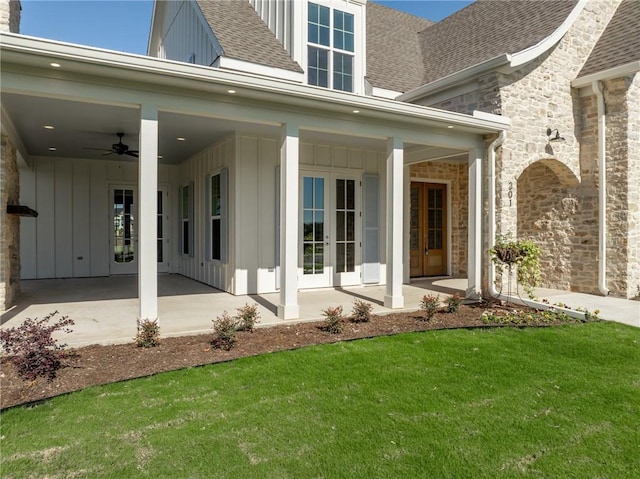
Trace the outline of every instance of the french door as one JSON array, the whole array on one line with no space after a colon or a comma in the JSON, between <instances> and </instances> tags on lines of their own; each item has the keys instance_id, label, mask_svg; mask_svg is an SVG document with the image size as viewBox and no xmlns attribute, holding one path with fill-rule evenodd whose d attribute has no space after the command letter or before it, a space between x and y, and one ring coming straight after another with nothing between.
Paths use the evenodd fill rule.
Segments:
<instances>
[{"instance_id":1,"label":"french door","mask_svg":"<svg viewBox=\"0 0 640 479\"><path fill-rule=\"evenodd\" d=\"M137 215L138 207L137 188L132 185L112 185L109 190L110 204L110 274L137 274L138 260L138 246ZM168 213L169 209L168 192L165 188L160 188L157 193L157 250L158 272L168 272L169 267L168 228Z\"/></svg>"},{"instance_id":2,"label":"french door","mask_svg":"<svg viewBox=\"0 0 640 479\"><path fill-rule=\"evenodd\" d=\"M111 185L110 190L110 274L133 274L137 273L138 255L137 226L137 192L135 186Z\"/></svg>"},{"instance_id":3,"label":"french door","mask_svg":"<svg viewBox=\"0 0 640 479\"><path fill-rule=\"evenodd\" d=\"M445 184L412 182L410 189L410 277L431 276L447 275L447 256L448 252L447 237L447 193Z\"/></svg>"},{"instance_id":4,"label":"french door","mask_svg":"<svg viewBox=\"0 0 640 479\"><path fill-rule=\"evenodd\" d=\"M352 285L360 283L361 256L360 179L346 175L312 172L302 172L300 180L300 234L299 263L301 267L299 277L299 288L309 288Z\"/></svg>"}]
</instances>

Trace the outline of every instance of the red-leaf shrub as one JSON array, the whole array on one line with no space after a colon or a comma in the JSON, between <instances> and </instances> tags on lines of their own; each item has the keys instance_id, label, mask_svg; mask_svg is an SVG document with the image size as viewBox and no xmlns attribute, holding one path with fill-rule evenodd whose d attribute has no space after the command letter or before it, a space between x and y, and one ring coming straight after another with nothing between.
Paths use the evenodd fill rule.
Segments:
<instances>
[{"instance_id":1,"label":"red-leaf shrub","mask_svg":"<svg viewBox=\"0 0 640 479\"><path fill-rule=\"evenodd\" d=\"M0 343L5 353L9 356L8 360L14 367L19 376L25 380L34 380L39 377L45 377L50 380L54 379L58 370L64 366L63 360L70 358L72 354L62 351L66 345L60 344L52 336L53 332L60 331L71 333L69 326L75 324L73 320L63 315L56 323L51 323L58 311L49 314L42 319L27 319L19 326L0 331Z\"/></svg>"}]
</instances>

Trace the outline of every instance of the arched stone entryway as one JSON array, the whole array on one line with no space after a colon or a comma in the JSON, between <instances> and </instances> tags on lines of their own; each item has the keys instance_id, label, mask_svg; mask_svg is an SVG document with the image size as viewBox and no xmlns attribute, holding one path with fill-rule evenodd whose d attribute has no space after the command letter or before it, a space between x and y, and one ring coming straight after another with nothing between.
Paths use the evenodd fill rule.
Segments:
<instances>
[{"instance_id":1,"label":"arched stone entryway","mask_svg":"<svg viewBox=\"0 0 640 479\"><path fill-rule=\"evenodd\" d=\"M569 168L558 160L549 158L537 161L528 166L520 175L517 182L517 237L523 239L532 239L543 251L541 263L543 286L562 289L580 289L580 283L592 275L593 265L598 266L595 262L590 266L579 259L586 250L593 249L594 255L597 248L597 222L584 218L585 214L591 214L598 203L586 208L584 195L579 194L580 181Z\"/></svg>"}]
</instances>

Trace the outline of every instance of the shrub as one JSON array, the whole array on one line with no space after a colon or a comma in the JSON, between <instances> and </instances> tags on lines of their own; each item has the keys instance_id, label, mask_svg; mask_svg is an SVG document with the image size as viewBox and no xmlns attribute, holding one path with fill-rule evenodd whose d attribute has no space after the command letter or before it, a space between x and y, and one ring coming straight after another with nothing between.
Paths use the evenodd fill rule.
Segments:
<instances>
[{"instance_id":1,"label":"shrub","mask_svg":"<svg viewBox=\"0 0 640 479\"><path fill-rule=\"evenodd\" d=\"M144 320L138 322L138 330L134 340L137 347L149 348L159 346L160 342L160 329L157 320Z\"/></svg>"},{"instance_id":2,"label":"shrub","mask_svg":"<svg viewBox=\"0 0 640 479\"><path fill-rule=\"evenodd\" d=\"M62 331L69 334L72 330L68 328L75 322L64 315L57 322L51 323L58 311L49 314L42 319L27 319L19 326L0 331L0 343L5 352L9 355L9 361L14 367L18 375L25 380L34 380L39 377L45 377L50 380L54 379L57 371L64 366L63 361L74 355L62 351L66 345L61 344L51 336L55 331Z\"/></svg>"},{"instance_id":3,"label":"shrub","mask_svg":"<svg viewBox=\"0 0 640 479\"><path fill-rule=\"evenodd\" d=\"M445 300L447 307L447 309L446 309L448 313L456 313L458 310L462 302L462 297L456 293L450 297L449 297Z\"/></svg>"},{"instance_id":4,"label":"shrub","mask_svg":"<svg viewBox=\"0 0 640 479\"><path fill-rule=\"evenodd\" d=\"M257 322L259 318L259 314L257 305L253 304L253 305L246 304L242 307L237 309L238 313L236 317L236 331L248 331L253 332L254 327Z\"/></svg>"},{"instance_id":5,"label":"shrub","mask_svg":"<svg viewBox=\"0 0 640 479\"><path fill-rule=\"evenodd\" d=\"M356 323L367 322L371 321L371 316L373 305L364 301L356 299L353 306L351 320Z\"/></svg>"},{"instance_id":6,"label":"shrub","mask_svg":"<svg viewBox=\"0 0 640 479\"><path fill-rule=\"evenodd\" d=\"M214 337L211 342L212 346L217 349L222 349L229 351L235 345L236 325L236 321L225 310L222 315L216 318L213 322Z\"/></svg>"},{"instance_id":7,"label":"shrub","mask_svg":"<svg viewBox=\"0 0 640 479\"><path fill-rule=\"evenodd\" d=\"M426 316L425 320L427 321L431 320L437 311L440 303L439 296L437 295L426 295L422 298L420 307Z\"/></svg>"},{"instance_id":8,"label":"shrub","mask_svg":"<svg viewBox=\"0 0 640 479\"><path fill-rule=\"evenodd\" d=\"M325 321L322 329L327 332L334 334L338 334L342 332L342 325L343 315L342 317L343 309L342 306L330 307L322 311L325 318Z\"/></svg>"}]
</instances>

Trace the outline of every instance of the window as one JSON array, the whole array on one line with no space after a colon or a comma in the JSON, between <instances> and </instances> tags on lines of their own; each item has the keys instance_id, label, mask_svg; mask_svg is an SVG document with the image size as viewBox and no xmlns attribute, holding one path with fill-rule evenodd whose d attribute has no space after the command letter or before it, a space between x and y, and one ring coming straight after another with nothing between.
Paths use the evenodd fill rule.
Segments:
<instances>
[{"instance_id":1,"label":"window","mask_svg":"<svg viewBox=\"0 0 640 479\"><path fill-rule=\"evenodd\" d=\"M331 8L312 3L308 3L308 49L307 53L308 61L308 84L344 91L353 92L354 34L354 15L334 8L332 14Z\"/></svg>"},{"instance_id":2,"label":"window","mask_svg":"<svg viewBox=\"0 0 640 479\"><path fill-rule=\"evenodd\" d=\"M226 262L227 228L227 183L228 169L222 169L219 173L212 175L207 178L207 203L206 211L208 216L207 221L207 243L208 259Z\"/></svg>"},{"instance_id":3,"label":"window","mask_svg":"<svg viewBox=\"0 0 640 479\"><path fill-rule=\"evenodd\" d=\"M190 183L181 187L181 232L180 251L182 255L193 256L193 226L192 222L193 214L193 183Z\"/></svg>"}]
</instances>

